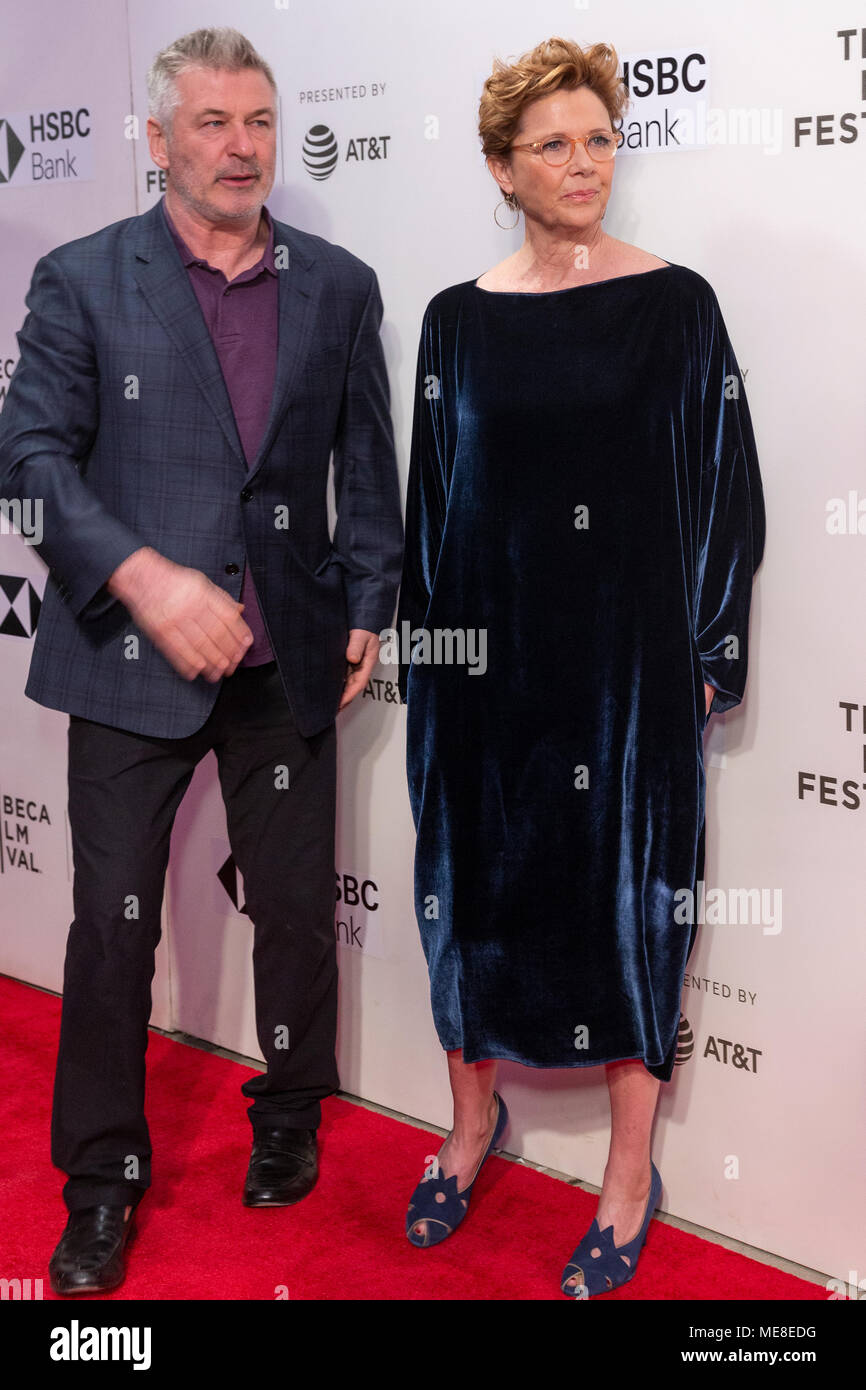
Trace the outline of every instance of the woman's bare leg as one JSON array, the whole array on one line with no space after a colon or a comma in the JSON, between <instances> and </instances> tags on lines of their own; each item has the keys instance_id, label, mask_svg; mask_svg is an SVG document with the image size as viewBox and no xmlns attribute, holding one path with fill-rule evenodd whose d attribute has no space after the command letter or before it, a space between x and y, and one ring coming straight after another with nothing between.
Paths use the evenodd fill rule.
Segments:
<instances>
[{"instance_id":1,"label":"woman's bare leg","mask_svg":"<svg viewBox=\"0 0 866 1390\"><path fill-rule=\"evenodd\" d=\"M452 1131L445 1139L438 1155L441 1175L446 1178L456 1174L458 1191L462 1191L471 1183L479 1163L490 1141L497 1117L497 1104L493 1096L496 1071L496 1060L467 1063L463 1061L462 1049L448 1052L449 1077L453 1096L454 1118ZM419 1235L426 1235L425 1222L419 1221L413 1229Z\"/></svg>"},{"instance_id":2,"label":"woman's bare leg","mask_svg":"<svg viewBox=\"0 0 866 1390\"><path fill-rule=\"evenodd\" d=\"M641 1059L629 1059L605 1064L611 1111L611 1133L609 1153L596 1215L601 1231L613 1223L614 1245L624 1246L637 1235L643 1222L651 1183L650 1152L652 1127L661 1082L648 1072ZM582 1281L576 1274L567 1281L574 1286Z\"/></svg>"}]
</instances>

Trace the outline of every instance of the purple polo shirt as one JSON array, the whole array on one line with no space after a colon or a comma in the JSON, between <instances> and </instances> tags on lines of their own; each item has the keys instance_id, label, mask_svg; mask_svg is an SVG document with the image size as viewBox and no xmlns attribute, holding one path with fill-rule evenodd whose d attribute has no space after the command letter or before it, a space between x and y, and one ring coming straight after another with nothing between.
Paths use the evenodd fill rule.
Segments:
<instances>
[{"instance_id":1,"label":"purple polo shirt","mask_svg":"<svg viewBox=\"0 0 866 1390\"><path fill-rule=\"evenodd\" d=\"M268 420L276 370L278 327L278 286L274 255L274 227L266 208L261 209L270 233L260 261L229 282L223 272L192 253L173 224L163 196L162 206L166 221L187 271L216 351L233 410L236 425L248 468L253 464ZM255 638L240 665L258 665L274 660L249 566L245 563L240 601L244 604L243 617Z\"/></svg>"}]
</instances>

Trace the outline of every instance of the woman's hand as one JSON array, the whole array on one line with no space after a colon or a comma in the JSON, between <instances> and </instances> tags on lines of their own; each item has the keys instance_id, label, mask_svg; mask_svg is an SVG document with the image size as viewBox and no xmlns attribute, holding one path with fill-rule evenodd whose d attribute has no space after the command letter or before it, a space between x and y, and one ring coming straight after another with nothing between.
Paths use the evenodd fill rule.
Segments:
<instances>
[{"instance_id":1,"label":"woman's hand","mask_svg":"<svg viewBox=\"0 0 866 1390\"><path fill-rule=\"evenodd\" d=\"M706 711L708 717L710 708L715 692L715 687L712 686L705 682L704 684L706 703Z\"/></svg>"}]
</instances>

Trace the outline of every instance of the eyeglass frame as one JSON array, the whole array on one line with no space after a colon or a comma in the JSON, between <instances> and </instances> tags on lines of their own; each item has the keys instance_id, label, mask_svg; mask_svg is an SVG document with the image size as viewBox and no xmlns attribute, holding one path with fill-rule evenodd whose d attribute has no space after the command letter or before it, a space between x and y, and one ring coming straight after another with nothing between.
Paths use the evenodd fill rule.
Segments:
<instances>
[{"instance_id":1,"label":"eyeglass frame","mask_svg":"<svg viewBox=\"0 0 866 1390\"><path fill-rule=\"evenodd\" d=\"M624 133L621 129L617 131L611 130L610 135L619 136L613 152L609 158L599 160L595 158L589 150L587 142L601 134L608 133L596 130L587 136L573 138L562 135L552 135L543 140L539 140L528 144L514 145L509 146L511 150L527 150L538 151L543 161L550 167L565 167L573 158L575 149L578 144L583 144L587 154L596 163L606 163L613 159L624 142ZM541 153L541 148L552 139L560 139L571 146L568 157L559 164L550 164Z\"/></svg>"}]
</instances>

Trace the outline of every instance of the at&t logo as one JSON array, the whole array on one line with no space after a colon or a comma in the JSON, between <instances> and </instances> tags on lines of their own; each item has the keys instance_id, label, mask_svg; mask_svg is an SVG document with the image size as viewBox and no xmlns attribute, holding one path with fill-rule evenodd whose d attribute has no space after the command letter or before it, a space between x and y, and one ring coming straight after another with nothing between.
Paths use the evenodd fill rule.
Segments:
<instances>
[{"instance_id":1,"label":"at&t logo","mask_svg":"<svg viewBox=\"0 0 866 1390\"><path fill-rule=\"evenodd\" d=\"M304 166L311 177L319 182L331 177L339 162L340 152L336 134L325 124L316 124L307 131L303 144L302 157ZM389 135L352 137L347 141L344 162L370 162L387 159Z\"/></svg>"}]
</instances>

